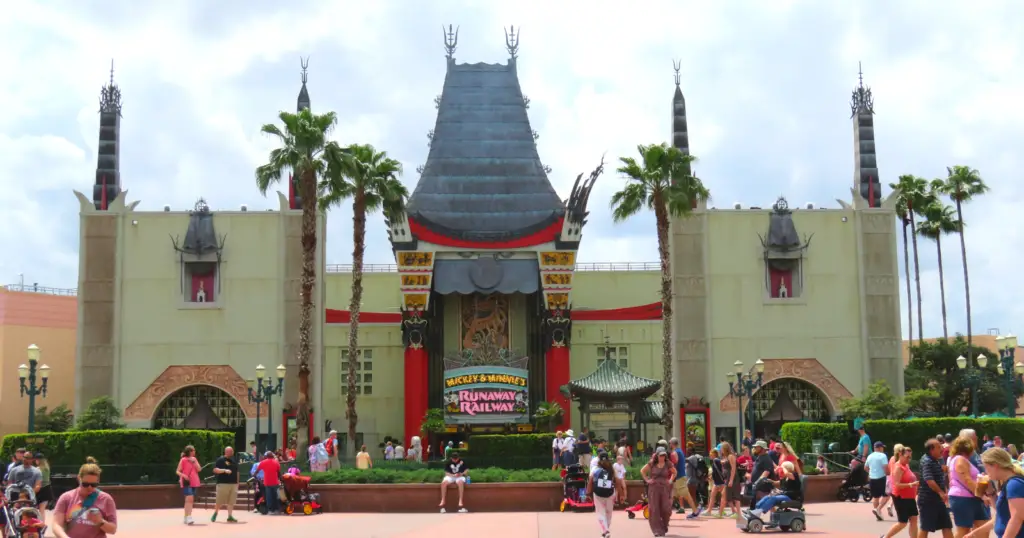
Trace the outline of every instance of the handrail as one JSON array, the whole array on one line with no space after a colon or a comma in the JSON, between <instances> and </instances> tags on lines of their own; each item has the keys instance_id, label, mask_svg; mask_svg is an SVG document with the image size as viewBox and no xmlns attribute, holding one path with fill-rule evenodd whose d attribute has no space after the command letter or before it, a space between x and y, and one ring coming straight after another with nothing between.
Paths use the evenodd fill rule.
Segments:
<instances>
[{"instance_id":1,"label":"handrail","mask_svg":"<svg viewBox=\"0 0 1024 538\"><path fill-rule=\"evenodd\" d=\"M575 271L586 272L615 271L659 271L661 267L660 262L588 262L575 264ZM398 268L396 264L363 264L363 273L384 273L397 272ZM351 273L353 269L353 264L327 264L325 273Z\"/></svg>"},{"instance_id":2,"label":"handrail","mask_svg":"<svg viewBox=\"0 0 1024 538\"><path fill-rule=\"evenodd\" d=\"M15 292L36 293L61 296L77 296L77 288L63 288L47 287L35 285L17 284L10 284L2 286L5 290Z\"/></svg>"}]
</instances>

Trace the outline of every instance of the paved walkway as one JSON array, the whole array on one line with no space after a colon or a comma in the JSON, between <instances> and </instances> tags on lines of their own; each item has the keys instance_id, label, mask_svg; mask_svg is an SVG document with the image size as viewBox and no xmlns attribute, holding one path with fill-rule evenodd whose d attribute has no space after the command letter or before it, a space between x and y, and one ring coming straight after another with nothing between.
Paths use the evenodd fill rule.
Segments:
<instances>
[{"instance_id":1,"label":"paved walkway","mask_svg":"<svg viewBox=\"0 0 1024 538\"><path fill-rule=\"evenodd\" d=\"M209 523L210 511L196 510L197 524L190 528L183 526L181 512L176 510L120 511L120 526L117 538L221 537L225 538L261 536L297 537L302 536L341 536L357 538L439 538L451 536L479 536L487 538L554 538L600 536L594 514L550 513L389 514L338 514L278 516L263 516L241 513L239 524ZM808 530L802 534L809 537L850 538L876 538L888 529L892 521L876 522L867 503L828 503L808 506ZM724 536L749 536L736 529L734 520L686 520L673 518L668 536L678 538L720 538ZM628 520L623 512L617 512L613 524L613 538L646 538L651 536L647 522L642 519ZM766 530L764 536L781 533Z\"/></svg>"}]
</instances>

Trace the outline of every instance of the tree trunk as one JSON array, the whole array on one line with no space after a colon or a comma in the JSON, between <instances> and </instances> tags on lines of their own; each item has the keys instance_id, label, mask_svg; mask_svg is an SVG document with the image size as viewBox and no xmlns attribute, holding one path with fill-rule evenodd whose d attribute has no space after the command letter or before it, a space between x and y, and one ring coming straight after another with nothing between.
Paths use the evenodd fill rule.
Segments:
<instances>
[{"instance_id":1,"label":"tree trunk","mask_svg":"<svg viewBox=\"0 0 1024 538\"><path fill-rule=\"evenodd\" d=\"M669 247L669 222L667 208L660 195L655 194L655 206L658 246L661 268L662 336L662 361L663 373L662 377L663 409L662 421L665 431L665 438L672 438L674 434L674 425L673 362L674 358L672 354L672 282L671 263Z\"/></svg>"},{"instance_id":2,"label":"tree trunk","mask_svg":"<svg viewBox=\"0 0 1024 538\"><path fill-rule=\"evenodd\" d=\"M306 453L309 436L308 411L309 407L310 365L312 357L312 315L314 306L313 293L316 280L317 216L316 175L312 170L301 173L300 195L302 199L301 241L302 253L301 298L298 359L299 365L299 387L296 405L297 453L301 455ZM268 417L268 420L276 420L276 417Z\"/></svg>"},{"instance_id":3,"label":"tree trunk","mask_svg":"<svg viewBox=\"0 0 1024 538\"><path fill-rule=\"evenodd\" d=\"M962 213L962 203L958 192L956 201L957 217L960 224L960 229L959 233L962 258L966 306L968 354L973 354L972 339L972 328L970 292L966 246L964 232Z\"/></svg>"},{"instance_id":4,"label":"tree trunk","mask_svg":"<svg viewBox=\"0 0 1024 538\"><path fill-rule=\"evenodd\" d=\"M361 283L365 248L365 237L366 211L364 193L359 185L353 201L353 237L352 280L350 311L350 331L348 347L347 411L348 425L348 436L351 441L355 452L360 451L356 433L358 418L356 410L356 387L357 363L360 359L359 355L358 339L359 321L363 288Z\"/></svg>"},{"instance_id":5,"label":"tree trunk","mask_svg":"<svg viewBox=\"0 0 1024 538\"><path fill-rule=\"evenodd\" d=\"M909 221L903 218L903 235L905 272L907 296L908 324L908 352L913 343L913 312L912 289L911 291L912 283L910 273L910 247L908 233Z\"/></svg>"},{"instance_id":6,"label":"tree trunk","mask_svg":"<svg viewBox=\"0 0 1024 538\"><path fill-rule=\"evenodd\" d=\"M936 236L937 257L939 276L940 291L941 309L944 339L948 340L948 334L947 315L944 282L944 275L941 242L941 231L940 234Z\"/></svg>"},{"instance_id":7,"label":"tree trunk","mask_svg":"<svg viewBox=\"0 0 1024 538\"><path fill-rule=\"evenodd\" d=\"M922 300L920 278L920 274L916 222L911 208L910 220L914 263L914 269L917 300L917 314L919 344L923 345L924 341L923 335Z\"/></svg>"}]
</instances>

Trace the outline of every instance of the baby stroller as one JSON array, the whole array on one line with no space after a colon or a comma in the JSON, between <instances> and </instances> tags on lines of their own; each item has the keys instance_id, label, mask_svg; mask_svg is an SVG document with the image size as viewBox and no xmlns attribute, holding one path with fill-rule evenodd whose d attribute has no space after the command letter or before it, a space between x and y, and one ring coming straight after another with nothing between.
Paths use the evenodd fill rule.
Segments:
<instances>
[{"instance_id":1,"label":"baby stroller","mask_svg":"<svg viewBox=\"0 0 1024 538\"><path fill-rule=\"evenodd\" d=\"M24 484L12 484L5 489L2 514L0 514L1 523L6 523L4 536L8 538L42 538L46 529L40 513L37 509L35 495L32 488Z\"/></svg>"},{"instance_id":2,"label":"baby stroller","mask_svg":"<svg viewBox=\"0 0 1024 538\"><path fill-rule=\"evenodd\" d=\"M587 497L586 492L587 485L589 478L588 472L578 463L568 465L562 472L564 497L559 510L563 512L567 510L578 512L590 511L594 510L594 504L592 500Z\"/></svg>"},{"instance_id":3,"label":"baby stroller","mask_svg":"<svg viewBox=\"0 0 1024 538\"><path fill-rule=\"evenodd\" d=\"M626 508L625 509L628 519L634 519L638 513L643 515L644 519L649 519L650 513L648 495L648 488L646 484L645 485L643 493L640 499L634 504Z\"/></svg>"},{"instance_id":4,"label":"baby stroller","mask_svg":"<svg viewBox=\"0 0 1024 538\"><path fill-rule=\"evenodd\" d=\"M309 490L310 481L311 477L291 474L285 474L282 478L283 488L285 499L283 503L285 513L291 515L297 510L301 510L302 514L309 515L314 513L322 514L323 510L318 493L314 493Z\"/></svg>"},{"instance_id":5,"label":"baby stroller","mask_svg":"<svg viewBox=\"0 0 1024 538\"><path fill-rule=\"evenodd\" d=\"M864 464L864 460L858 456L853 459L847 475L842 482L837 492L837 500L844 501L857 502L859 498L863 498L865 502L870 502L872 497L868 483L868 474Z\"/></svg>"}]
</instances>

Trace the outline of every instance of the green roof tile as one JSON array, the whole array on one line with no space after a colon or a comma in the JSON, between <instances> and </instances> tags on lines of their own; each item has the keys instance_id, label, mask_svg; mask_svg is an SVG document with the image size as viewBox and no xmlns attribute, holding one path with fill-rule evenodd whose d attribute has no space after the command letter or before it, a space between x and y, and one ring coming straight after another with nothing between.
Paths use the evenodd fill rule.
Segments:
<instances>
[{"instance_id":1,"label":"green roof tile","mask_svg":"<svg viewBox=\"0 0 1024 538\"><path fill-rule=\"evenodd\" d=\"M659 400L647 400L642 403L640 409L640 422L646 424L656 424L661 422L664 409L664 402Z\"/></svg>"},{"instance_id":2,"label":"green roof tile","mask_svg":"<svg viewBox=\"0 0 1024 538\"><path fill-rule=\"evenodd\" d=\"M661 388L661 381L640 377L620 368L614 360L605 360L594 372L580 379L571 381L568 385L571 395L595 398L646 398L652 395Z\"/></svg>"}]
</instances>

